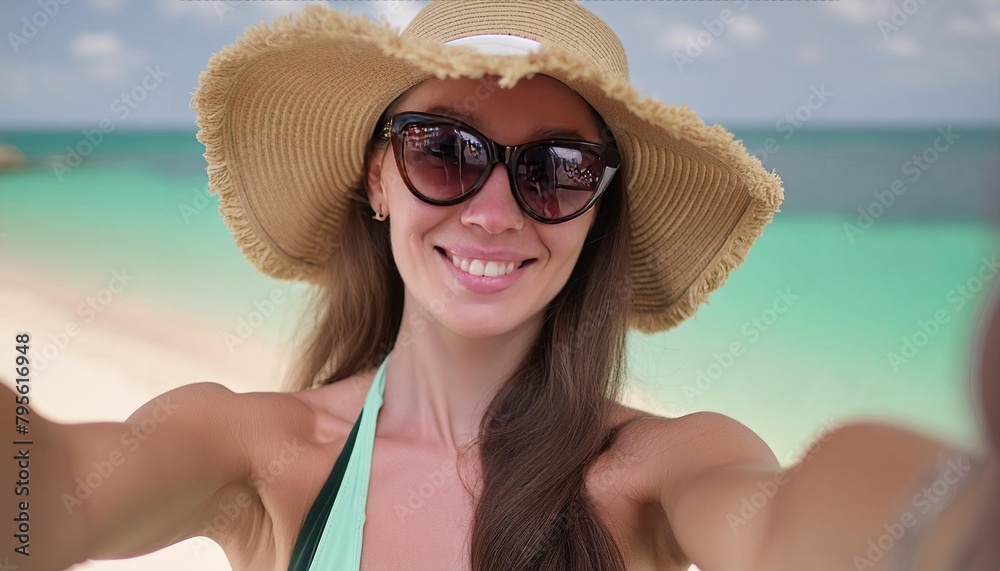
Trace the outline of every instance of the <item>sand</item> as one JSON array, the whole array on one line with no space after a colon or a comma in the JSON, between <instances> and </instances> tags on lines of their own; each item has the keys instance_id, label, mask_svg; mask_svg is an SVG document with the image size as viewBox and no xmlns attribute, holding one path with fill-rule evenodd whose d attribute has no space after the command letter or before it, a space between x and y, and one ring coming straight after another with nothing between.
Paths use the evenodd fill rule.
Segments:
<instances>
[{"instance_id":1,"label":"sand","mask_svg":"<svg viewBox=\"0 0 1000 571\"><path fill-rule=\"evenodd\" d=\"M166 391L192 382L209 381L220 383L237 392L278 390L287 368L292 349L277 342L269 342L253 337L230 353L222 341L225 325L213 317L184 314L153 303L118 298L96 314L76 310L92 291L55 282L21 268L17 271L0 272L0 356L11 354L16 333L28 332L32 337L32 349L40 355L31 377L32 411L60 422L124 421L138 407ZM222 548L204 536L185 541L145 556L125 560L91 561L73 567L74 571L164 571L180 569L196 571L232 571ZM664 409L637 388L628 393L627 404L662 414L676 415L686 411ZM13 361L0 364L0 375L11 378Z\"/></svg>"},{"instance_id":2,"label":"sand","mask_svg":"<svg viewBox=\"0 0 1000 571\"><path fill-rule=\"evenodd\" d=\"M137 407L172 388L198 381L216 381L235 391L275 390L283 369L279 361L280 346L250 340L230 354L220 341L223 330L212 320L179 315L152 304L140 304L124 299L116 300L89 321L75 309L91 292L53 283L22 270L16 274L7 267L0 275L0 355L11 356L15 333L30 332L33 350L46 349L31 377L32 411L59 422L124 421ZM227 571L231 568L220 546L205 538L194 538L142 557L125 560L91 561L72 568L78 571L170 570ZM0 371L9 380L13 370L13 360L4 358Z\"/></svg>"}]
</instances>

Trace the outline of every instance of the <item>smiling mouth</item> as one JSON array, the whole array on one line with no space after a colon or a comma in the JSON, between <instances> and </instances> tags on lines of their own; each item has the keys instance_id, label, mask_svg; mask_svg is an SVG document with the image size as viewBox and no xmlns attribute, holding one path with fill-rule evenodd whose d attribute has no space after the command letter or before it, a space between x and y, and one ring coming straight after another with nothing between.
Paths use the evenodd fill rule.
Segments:
<instances>
[{"instance_id":1,"label":"smiling mouth","mask_svg":"<svg viewBox=\"0 0 1000 571\"><path fill-rule=\"evenodd\" d=\"M519 261L503 260L492 260L473 258L468 258L452 254L439 247L433 248L449 262L458 269L471 275L482 277L498 277L507 275L535 261L534 258Z\"/></svg>"}]
</instances>

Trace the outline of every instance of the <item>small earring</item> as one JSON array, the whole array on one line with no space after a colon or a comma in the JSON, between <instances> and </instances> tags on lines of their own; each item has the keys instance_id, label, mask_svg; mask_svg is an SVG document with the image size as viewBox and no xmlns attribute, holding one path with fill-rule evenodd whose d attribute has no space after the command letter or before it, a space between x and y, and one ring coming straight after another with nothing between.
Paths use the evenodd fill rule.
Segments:
<instances>
[{"instance_id":1,"label":"small earring","mask_svg":"<svg viewBox=\"0 0 1000 571\"><path fill-rule=\"evenodd\" d=\"M373 214L372 218L378 221L383 221L387 218L387 214L382 213L381 209L381 205L380 204L378 212L374 215Z\"/></svg>"}]
</instances>

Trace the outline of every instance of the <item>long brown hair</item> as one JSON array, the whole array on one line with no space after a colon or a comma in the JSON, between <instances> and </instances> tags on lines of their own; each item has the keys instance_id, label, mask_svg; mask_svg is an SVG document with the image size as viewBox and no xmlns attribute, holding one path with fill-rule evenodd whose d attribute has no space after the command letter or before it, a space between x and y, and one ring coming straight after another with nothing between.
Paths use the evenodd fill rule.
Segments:
<instances>
[{"instance_id":1,"label":"long brown hair","mask_svg":"<svg viewBox=\"0 0 1000 571\"><path fill-rule=\"evenodd\" d=\"M629 309L629 275L630 211L619 173L605 192L577 263L566 284L547 307L538 340L491 401L479 427L478 440L483 482L471 529L471 566L474 571L516 570L573 571L581 569L624 571L626 563L619 547L597 516L585 489L585 470L613 443L614 431L608 428L612 408L622 388ZM378 366L395 343L403 313L403 283L392 256L388 224L371 220L365 177L354 189L340 244L327 250L323 279L307 316L316 318L302 329L307 333L305 351L289 388L299 390L335 382ZM371 141L366 153L365 174L375 141Z\"/></svg>"}]
</instances>

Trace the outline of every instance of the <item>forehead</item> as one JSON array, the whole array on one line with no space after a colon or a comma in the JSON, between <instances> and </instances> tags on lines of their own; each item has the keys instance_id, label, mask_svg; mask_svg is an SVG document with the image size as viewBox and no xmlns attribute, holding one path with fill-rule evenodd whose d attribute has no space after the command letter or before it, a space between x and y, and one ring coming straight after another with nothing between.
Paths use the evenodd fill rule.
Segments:
<instances>
[{"instance_id":1,"label":"forehead","mask_svg":"<svg viewBox=\"0 0 1000 571\"><path fill-rule=\"evenodd\" d=\"M602 121L599 116L583 98L570 88L556 79L541 74L528 79L523 79L510 88L499 88L494 78L430 79L411 88L398 99L393 112L424 111L449 116L467 123L501 143L512 144L540 138L566 137L600 142Z\"/></svg>"}]
</instances>

